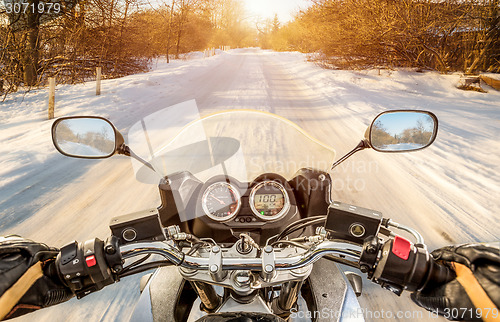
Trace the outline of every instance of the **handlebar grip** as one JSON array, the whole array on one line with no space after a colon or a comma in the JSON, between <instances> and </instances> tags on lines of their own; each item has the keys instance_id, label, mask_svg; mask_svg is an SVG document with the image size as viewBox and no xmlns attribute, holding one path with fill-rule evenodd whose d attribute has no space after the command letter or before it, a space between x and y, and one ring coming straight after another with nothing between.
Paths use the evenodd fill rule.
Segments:
<instances>
[{"instance_id":1,"label":"handlebar grip","mask_svg":"<svg viewBox=\"0 0 500 322\"><path fill-rule=\"evenodd\" d=\"M436 262L433 257L429 254L426 248L420 245L415 245L400 236L396 237L385 242L380 249L381 255L375 265L375 267L369 274L369 278L383 287L399 295L405 290L412 291L421 291L428 288L433 288L446 283L454 279L456 274L449 268Z\"/></svg>"},{"instance_id":2,"label":"handlebar grip","mask_svg":"<svg viewBox=\"0 0 500 322\"><path fill-rule=\"evenodd\" d=\"M437 286L445 284L451 281L456 278L455 272L448 267L439 263L431 256L429 256L429 263L428 278L420 288L419 291L425 291L429 287L434 288Z\"/></svg>"}]
</instances>

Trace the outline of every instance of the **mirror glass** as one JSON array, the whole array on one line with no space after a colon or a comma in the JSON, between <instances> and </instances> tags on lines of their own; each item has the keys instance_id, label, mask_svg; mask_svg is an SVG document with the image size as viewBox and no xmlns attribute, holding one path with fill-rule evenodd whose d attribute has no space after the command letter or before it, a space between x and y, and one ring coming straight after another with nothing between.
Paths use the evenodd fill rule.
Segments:
<instances>
[{"instance_id":1,"label":"mirror glass","mask_svg":"<svg viewBox=\"0 0 500 322\"><path fill-rule=\"evenodd\" d=\"M69 156L93 158L102 158L111 156L115 151L115 132L113 127L110 123L103 119L97 118L71 118L62 120L57 123L53 133L54 138L54 142L59 151Z\"/></svg>"},{"instance_id":2,"label":"mirror glass","mask_svg":"<svg viewBox=\"0 0 500 322\"><path fill-rule=\"evenodd\" d=\"M436 119L430 113L419 111L398 111L396 112L389 112L379 115L374 121L371 127L370 136L370 143L375 150L383 152L401 152L418 150L426 147L433 142L437 133Z\"/></svg>"}]
</instances>

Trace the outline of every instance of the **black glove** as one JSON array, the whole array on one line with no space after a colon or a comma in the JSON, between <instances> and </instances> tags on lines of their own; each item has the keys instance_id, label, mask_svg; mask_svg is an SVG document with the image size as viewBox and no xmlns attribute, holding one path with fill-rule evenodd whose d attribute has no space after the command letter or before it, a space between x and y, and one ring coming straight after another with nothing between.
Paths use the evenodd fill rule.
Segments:
<instances>
[{"instance_id":1,"label":"black glove","mask_svg":"<svg viewBox=\"0 0 500 322\"><path fill-rule=\"evenodd\" d=\"M7 319L16 317L36 310L63 302L71 298L73 294L68 288L61 283L55 267L54 262L59 250L55 248L16 236L0 237L0 319Z\"/></svg>"},{"instance_id":2,"label":"black glove","mask_svg":"<svg viewBox=\"0 0 500 322\"><path fill-rule=\"evenodd\" d=\"M446 284L433 288L429 285L421 292L416 292L411 295L412 300L418 305L430 311L440 314L450 320L485 321L500 319L500 249L482 244L465 244L456 246L450 246L435 250L431 253L434 258L455 271L457 275L455 279Z\"/></svg>"}]
</instances>

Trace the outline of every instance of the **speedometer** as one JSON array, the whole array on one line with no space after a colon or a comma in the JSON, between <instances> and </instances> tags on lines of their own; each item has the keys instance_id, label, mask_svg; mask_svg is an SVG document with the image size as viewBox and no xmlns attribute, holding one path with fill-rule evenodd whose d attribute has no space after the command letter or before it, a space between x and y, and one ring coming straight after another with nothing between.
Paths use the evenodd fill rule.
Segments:
<instances>
[{"instance_id":1,"label":"speedometer","mask_svg":"<svg viewBox=\"0 0 500 322\"><path fill-rule=\"evenodd\" d=\"M230 183L224 182L218 182L209 186L205 191L202 198L202 206L205 214L210 218L216 221L226 221L235 217L241 208L241 197L239 192Z\"/></svg>"},{"instance_id":2,"label":"speedometer","mask_svg":"<svg viewBox=\"0 0 500 322\"><path fill-rule=\"evenodd\" d=\"M266 220L272 220L280 218L286 214L290 207L290 203L288 195L285 189L281 183L274 181L264 181L257 184L252 190L250 194L250 206L254 214L260 218Z\"/></svg>"}]
</instances>

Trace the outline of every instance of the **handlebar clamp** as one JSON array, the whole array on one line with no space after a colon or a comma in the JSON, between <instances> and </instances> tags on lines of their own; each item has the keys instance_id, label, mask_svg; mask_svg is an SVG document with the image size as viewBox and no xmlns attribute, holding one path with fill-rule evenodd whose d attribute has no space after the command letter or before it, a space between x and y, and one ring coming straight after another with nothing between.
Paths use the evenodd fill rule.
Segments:
<instances>
[{"instance_id":1,"label":"handlebar clamp","mask_svg":"<svg viewBox=\"0 0 500 322\"><path fill-rule=\"evenodd\" d=\"M373 268L375 267L378 259L379 250L381 249L382 245L378 237L374 236L368 236L364 241L361 255L359 261L359 266L361 271L368 274L368 278L372 278L374 270Z\"/></svg>"}]
</instances>

